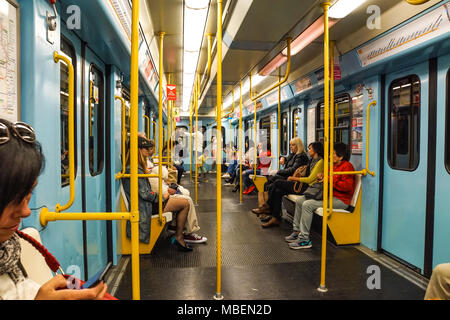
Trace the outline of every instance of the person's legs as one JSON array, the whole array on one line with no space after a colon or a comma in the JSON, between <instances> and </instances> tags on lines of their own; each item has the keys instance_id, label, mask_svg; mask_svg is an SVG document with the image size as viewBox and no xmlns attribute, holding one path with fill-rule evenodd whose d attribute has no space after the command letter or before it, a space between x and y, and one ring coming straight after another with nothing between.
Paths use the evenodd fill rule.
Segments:
<instances>
[{"instance_id":1,"label":"person's legs","mask_svg":"<svg viewBox=\"0 0 450 320\"><path fill-rule=\"evenodd\" d=\"M185 241L184 243L183 229L186 223L188 211L189 211L189 203L186 199L180 198L169 198L166 205L163 210L163 212L177 212L176 221L176 229L175 238L181 245L186 246Z\"/></svg>"},{"instance_id":2,"label":"person's legs","mask_svg":"<svg viewBox=\"0 0 450 320\"><path fill-rule=\"evenodd\" d=\"M293 221L293 230L297 232L298 234L300 231L300 220L302 212L302 207L304 202L307 200L305 196L301 196L299 197L298 197L295 203L295 211Z\"/></svg>"}]
</instances>

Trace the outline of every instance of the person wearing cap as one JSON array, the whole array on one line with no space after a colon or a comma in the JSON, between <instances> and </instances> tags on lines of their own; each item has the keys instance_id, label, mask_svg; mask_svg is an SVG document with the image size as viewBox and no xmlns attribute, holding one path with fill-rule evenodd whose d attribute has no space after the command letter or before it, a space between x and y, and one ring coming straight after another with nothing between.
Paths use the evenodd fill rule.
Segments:
<instances>
[{"instance_id":1,"label":"person wearing cap","mask_svg":"<svg viewBox=\"0 0 450 320\"><path fill-rule=\"evenodd\" d=\"M147 178L138 178L139 210L139 240L144 243L149 243L150 239L150 234L151 218L153 211L157 211L159 198L158 194L152 191L150 183ZM186 199L169 197L171 192L169 187L169 191L163 195L163 212L177 212L176 219L176 232L171 238L171 243L181 251L187 252L193 250L184 240L183 229L186 223L189 207L189 203ZM148 174L147 163L147 159L152 156L155 150L155 145L154 141L145 138L139 134L138 139L138 174ZM123 186L129 202L130 200L130 178L123 178ZM131 224L128 220L126 231L128 237L131 237ZM126 173L129 173L130 156L128 152L127 159L127 166Z\"/></svg>"}]
</instances>

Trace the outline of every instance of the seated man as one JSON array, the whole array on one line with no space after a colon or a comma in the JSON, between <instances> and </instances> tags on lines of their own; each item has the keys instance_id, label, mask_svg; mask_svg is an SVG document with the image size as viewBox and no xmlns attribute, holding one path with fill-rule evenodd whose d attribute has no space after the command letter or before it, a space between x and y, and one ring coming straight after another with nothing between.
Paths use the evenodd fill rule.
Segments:
<instances>
[{"instance_id":1,"label":"seated man","mask_svg":"<svg viewBox=\"0 0 450 320\"><path fill-rule=\"evenodd\" d=\"M310 248L312 245L309 235L313 217L315 210L323 206L323 201L321 200L308 199L303 195L296 200L295 213L293 223L293 233L285 238L291 249L297 249ZM350 203L354 192L355 184L355 180L353 175L334 175L333 180L333 209L346 209ZM347 146L344 144L339 142L334 145L333 162L334 172L345 171L354 171L354 167L348 160ZM323 175L320 175L318 182L323 182Z\"/></svg>"}]
</instances>

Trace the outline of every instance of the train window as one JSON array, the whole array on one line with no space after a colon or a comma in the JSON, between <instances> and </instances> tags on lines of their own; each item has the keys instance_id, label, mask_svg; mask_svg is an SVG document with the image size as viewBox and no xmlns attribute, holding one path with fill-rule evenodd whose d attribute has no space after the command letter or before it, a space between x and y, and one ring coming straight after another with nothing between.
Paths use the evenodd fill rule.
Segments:
<instances>
[{"instance_id":1,"label":"train window","mask_svg":"<svg viewBox=\"0 0 450 320\"><path fill-rule=\"evenodd\" d=\"M300 109L297 108L293 110L292 115L292 124L291 128L292 132L292 138L296 137L298 136L298 132L300 116Z\"/></svg>"},{"instance_id":2,"label":"train window","mask_svg":"<svg viewBox=\"0 0 450 320\"><path fill-rule=\"evenodd\" d=\"M288 142L288 114L289 113L285 112L281 114L281 149L280 147L281 153L282 155L286 155L288 152L287 146Z\"/></svg>"},{"instance_id":3,"label":"train window","mask_svg":"<svg viewBox=\"0 0 450 320\"><path fill-rule=\"evenodd\" d=\"M69 96L68 69L64 63L60 63L60 125L61 169L61 184L63 187L69 185L69 134L68 103L69 103L68 96ZM70 58L74 67L74 73L76 76L76 52L74 47L69 40L62 36L60 46L63 53ZM76 178L77 159L76 152L77 148L76 139L77 136L76 131L76 116L74 118L74 129L75 133L74 137L75 141L74 145L75 155L75 176ZM75 80L74 108L74 114L76 115L76 82Z\"/></svg>"},{"instance_id":4,"label":"train window","mask_svg":"<svg viewBox=\"0 0 450 320\"><path fill-rule=\"evenodd\" d=\"M270 150L271 148L271 117L270 115L260 119L259 130L258 142L262 144L263 150Z\"/></svg>"},{"instance_id":5,"label":"train window","mask_svg":"<svg viewBox=\"0 0 450 320\"><path fill-rule=\"evenodd\" d=\"M175 144L174 149L175 147L175 152L178 152L178 156L180 157L184 157L184 150L186 150L188 146L187 137L185 133L189 132L188 127L186 126L176 126L175 133Z\"/></svg>"},{"instance_id":6,"label":"train window","mask_svg":"<svg viewBox=\"0 0 450 320\"><path fill-rule=\"evenodd\" d=\"M225 129L222 125L221 129L222 139L222 147L225 148L226 148L226 134ZM212 142L212 137L216 137L217 140L217 126L213 126L213 128L211 140Z\"/></svg>"},{"instance_id":7,"label":"train window","mask_svg":"<svg viewBox=\"0 0 450 320\"><path fill-rule=\"evenodd\" d=\"M351 148L351 134L352 112L351 98L348 94L344 94L335 98L335 106L334 129L334 142L340 142L345 143L348 147L349 153ZM315 120L317 121L316 132L316 140L323 142L324 138L324 103L322 100L318 105L318 111L319 117Z\"/></svg>"},{"instance_id":8,"label":"train window","mask_svg":"<svg viewBox=\"0 0 450 320\"><path fill-rule=\"evenodd\" d=\"M419 161L419 118L420 96L420 81L417 75L412 75L392 82L389 88L389 103L388 138L388 162L391 167L395 169L412 171L417 168Z\"/></svg>"},{"instance_id":9,"label":"train window","mask_svg":"<svg viewBox=\"0 0 450 320\"><path fill-rule=\"evenodd\" d=\"M90 66L89 81L89 154L89 168L92 176L98 175L102 172L104 159L103 144L104 110L104 81L103 74L99 68L93 64Z\"/></svg>"},{"instance_id":10,"label":"train window","mask_svg":"<svg viewBox=\"0 0 450 320\"><path fill-rule=\"evenodd\" d=\"M450 136L450 68L447 73L446 84L447 88L446 89L446 120L445 147L445 166L448 172L450 173L450 140L449 142Z\"/></svg>"}]
</instances>

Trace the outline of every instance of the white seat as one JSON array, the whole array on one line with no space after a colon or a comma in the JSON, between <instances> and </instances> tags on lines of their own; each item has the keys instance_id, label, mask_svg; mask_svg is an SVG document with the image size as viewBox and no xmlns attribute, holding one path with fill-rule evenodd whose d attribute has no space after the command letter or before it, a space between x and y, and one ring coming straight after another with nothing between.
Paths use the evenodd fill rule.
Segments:
<instances>
[{"instance_id":1,"label":"white seat","mask_svg":"<svg viewBox=\"0 0 450 320\"><path fill-rule=\"evenodd\" d=\"M124 190L123 185L124 184L120 183L120 187L122 198L127 209L127 210L131 210L129 208L129 204L127 199L126 194ZM166 218L166 222L168 222L172 221L173 214L171 213L173 212L166 212L161 215ZM152 219L154 218L158 218L159 216L159 214L154 214L153 216L152 214Z\"/></svg>"},{"instance_id":2,"label":"white seat","mask_svg":"<svg viewBox=\"0 0 450 320\"><path fill-rule=\"evenodd\" d=\"M48 281L53 278L53 274L51 270L48 266L44 258L39 251L32 246L29 242L21 238L20 237L21 252L21 256L20 260L29 278L39 284L42 285ZM20 231L32 237L40 243L42 243L38 230L31 228L27 228Z\"/></svg>"}]
</instances>

